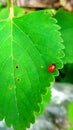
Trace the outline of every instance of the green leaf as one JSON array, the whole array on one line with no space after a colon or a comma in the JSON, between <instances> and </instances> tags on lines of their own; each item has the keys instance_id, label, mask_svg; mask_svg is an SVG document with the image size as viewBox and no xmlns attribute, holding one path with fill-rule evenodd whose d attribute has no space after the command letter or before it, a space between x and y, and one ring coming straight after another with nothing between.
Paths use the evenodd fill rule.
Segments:
<instances>
[{"instance_id":1,"label":"green leaf","mask_svg":"<svg viewBox=\"0 0 73 130\"><path fill-rule=\"evenodd\" d=\"M3 7L0 11L0 20L2 20L8 18L9 14L8 8L6 6L4 9ZM14 7L14 15L15 17L19 17L23 15L24 15L25 9L15 6Z\"/></svg>"},{"instance_id":2,"label":"green leaf","mask_svg":"<svg viewBox=\"0 0 73 130\"><path fill-rule=\"evenodd\" d=\"M69 128L69 130L73 130L73 128Z\"/></svg>"},{"instance_id":3,"label":"green leaf","mask_svg":"<svg viewBox=\"0 0 73 130\"><path fill-rule=\"evenodd\" d=\"M51 100L51 88L50 85L48 89L47 87L46 94L44 95L42 95L42 102L40 104L40 111L34 115L36 115L36 117L37 117L44 112L44 108L46 108L50 102Z\"/></svg>"},{"instance_id":4,"label":"green leaf","mask_svg":"<svg viewBox=\"0 0 73 130\"><path fill-rule=\"evenodd\" d=\"M48 106L49 102L50 104L51 98L51 89L50 85L48 89L47 87L47 92L46 93L43 97L43 99L41 103L41 108L39 109L41 109L40 113L42 113L43 112L45 107Z\"/></svg>"},{"instance_id":5,"label":"green leaf","mask_svg":"<svg viewBox=\"0 0 73 130\"><path fill-rule=\"evenodd\" d=\"M72 101L69 105L68 109L68 113L69 117L71 123L73 124L73 103Z\"/></svg>"},{"instance_id":6,"label":"green leaf","mask_svg":"<svg viewBox=\"0 0 73 130\"><path fill-rule=\"evenodd\" d=\"M1 9L3 5L1 1L0 4L0 9Z\"/></svg>"},{"instance_id":7,"label":"green leaf","mask_svg":"<svg viewBox=\"0 0 73 130\"><path fill-rule=\"evenodd\" d=\"M59 10L59 12L58 10L55 16L56 20L57 18L58 23L61 27L62 38L63 38L65 47L64 54L65 52L65 57L63 59L64 64L69 63L73 63L73 37L72 39L73 35L73 12L71 12L63 10Z\"/></svg>"},{"instance_id":8,"label":"green leaf","mask_svg":"<svg viewBox=\"0 0 73 130\"><path fill-rule=\"evenodd\" d=\"M40 111L40 105L41 104L43 95L46 93L50 86L50 83L54 81L54 76L58 76L58 69L62 68L63 64L62 63L63 51L62 53L63 46L62 42L61 44L62 39L59 32L59 28L56 24L56 20L51 17L51 14L47 13L44 11L38 11L36 12L30 13L18 18L14 17L13 19L7 18L6 19L5 13L1 12L0 16L2 16L0 19L0 71L0 120L5 119L7 126L11 126L12 125L15 130L25 130L27 126L28 128L30 125L30 123L33 123L35 119L35 113ZM48 72L48 66L51 64L55 64L56 68L54 72L52 73Z\"/></svg>"}]
</instances>

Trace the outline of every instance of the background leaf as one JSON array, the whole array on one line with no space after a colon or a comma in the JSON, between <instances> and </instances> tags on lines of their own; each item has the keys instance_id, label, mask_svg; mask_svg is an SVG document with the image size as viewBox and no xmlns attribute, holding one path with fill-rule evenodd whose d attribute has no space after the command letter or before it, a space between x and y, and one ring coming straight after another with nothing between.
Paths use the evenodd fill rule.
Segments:
<instances>
[{"instance_id":1,"label":"background leaf","mask_svg":"<svg viewBox=\"0 0 73 130\"><path fill-rule=\"evenodd\" d=\"M0 120L5 119L7 126L11 126L12 125L15 130L25 130L27 126L28 127L30 126L30 122L33 123L35 119L34 116L37 111L38 113L40 109L39 105L42 101L42 95L44 95L49 87L50 87L50 83L54 81L54 76L58 76L58 69L62 68L63 64L61 59L63 56L62 48L63 50L62 38L60 37L59 28L56 24L56 20L53 19L49 13L50 12L43 11L39 11L27 14L19 18L15 17L12 20L8 17L7 19L7 13L3 11L2 11L0 15L1 16L0 21L0 38L1 36L0 43L0 55L1 59L0 60L0 77L1 81L0 84ZM51 64L55 64L56 68L54 72L52 73L48 72L48 66Z\"/></svg>"},{"instance_id":2,"label":"background leaf","mask_svg":"<svg viewBox=\"0 0 73 130\"><path fill-rule=\"evenodd\" d=\"M63 68L63 69L60 70L59 75L60 76L56 77L56 81L58 82L71 83L73 84L73 76L72 78L73 72L73 64L65 64Z\"/></svg>"},{"instance_id":3,"label":"background leaf","mask_svg":"<svg viewBox=\"0 0 73 130\"><path fill-rule=\"evenodd\" d=\"M69 130L73 130L73 128L69 128Z\"/></svg>"},{"instance_id":4,"label":"background leaf","mask_svg":"<svg viewBox=\"0 0 73 130\"><path fill-rule=\"evenodd\" d=\"M69 117L71 123L73 124L73 103L72 101L69 105L68 109L68 113ZM73 128L72 127L72 129L73 129Z\"/></svg>"},{"instance_id":5,"label":"background leaf","mask_svg":"<svg viewBox=\"0 0 73 130\"><path fill-rule=\"evenodd\" d=\"M63 59L64 64L69 63L73 63L73 37L72 39L73 35L73 12L71 12L63 10L59 10L59 12L58 10L55 16L56 20L57 18L58 23L61 27L62 39L63 37L65 48L64 50L65 56Z\"/></svg>"}]
</instances>

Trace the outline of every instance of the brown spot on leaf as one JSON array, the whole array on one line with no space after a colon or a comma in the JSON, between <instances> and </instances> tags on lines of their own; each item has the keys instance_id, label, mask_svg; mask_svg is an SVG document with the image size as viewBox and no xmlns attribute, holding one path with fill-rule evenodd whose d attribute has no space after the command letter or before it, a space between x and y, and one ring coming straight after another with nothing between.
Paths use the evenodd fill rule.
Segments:
<instances>
[{"instance_id":1,"label":"brown spot on leaf","mask_svg":"<svg viewBox=\"0 0 73 130\"><path fill-rule=\"evenodd\" d=\"M45 13L48 14L48 10L46 10Z\"/></svg>"},{"instance_id":2,"label":"brown spot on leaf","mask_svg":"<svg viewBox=\"0 0 73 130\"><path fill-rule=\"evenodd\" d=\"M22 79L18 78L15 80L19 82L19 81Z\"/></svg>"},{"instance_id":3,"label":"brown spot on leaf","mask_svg":"<svg viewBox=\"0 0 73 130\"><path fill-rule=\"evenodd\" d=\"M10 90L12 90L12 85L9 85L8 88Z\"/></svg>"}]
</instances>

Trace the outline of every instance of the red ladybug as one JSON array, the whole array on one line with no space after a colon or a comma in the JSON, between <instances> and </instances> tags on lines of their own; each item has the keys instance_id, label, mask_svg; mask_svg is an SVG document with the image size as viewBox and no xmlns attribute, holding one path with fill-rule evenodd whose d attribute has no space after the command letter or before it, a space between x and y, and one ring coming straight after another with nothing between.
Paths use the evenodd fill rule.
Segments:
<instances>
[{"instance_id":1,"label":"red ladybug","mask_svg":"<svg viewBox=\"0 0 73 130\"><path fill-rule=\"evenodd\" d=\"M48 67L48 72L50 72L51 73L55 71L56 67L54 64L50 64Z\"/></svg>"}]
</instances>

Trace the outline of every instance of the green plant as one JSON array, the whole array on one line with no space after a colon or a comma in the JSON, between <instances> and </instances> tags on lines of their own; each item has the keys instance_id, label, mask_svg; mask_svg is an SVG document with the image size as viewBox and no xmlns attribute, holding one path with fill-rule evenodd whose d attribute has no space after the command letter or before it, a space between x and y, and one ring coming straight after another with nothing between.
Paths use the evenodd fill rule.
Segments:
<instances>
[{"instance_id":1,"label":"green plant","mask_svg":"<svg viewBox=\"0 0 73 130\"><path fill-rule=\"evenodd\" d=\"M1 121L4 117L8 127L13 126L14 130L24 130L28 127L30 127L30 123L32 123L35 121L35 117L39 115L43 110L46 105L50 101L51 93L51 86L54 82L55 80L55 76L59 76L59 72L58 70L63 68L64 64L71 63L73 63L73 52L72 54L73 46L73 40L68 39L70 34L70 37L73 33L73 15L72 13L61 10L57 12L54 11L54 13L50 10L46 10L31 12L27 14L25 14L25 10L21 8L15 7L13 5L13 0L9 0L7 2L8 4L8 8L1 9L0 16L0 59L0 80L1 78L0 85L0 119ZM55 68L53 72L49 72L48 67L52 64L54 64L56 68ZM68 23L66 20L69 19ZM60 25L61 27L63 29L60 29ZM61 19L64 18L64 21ZM70 44L68 44L69 42L70 41ZM68 33L67 31L68 28ZM62 33L62 38L61 36Z\"/></svg>"}]
</instances>

